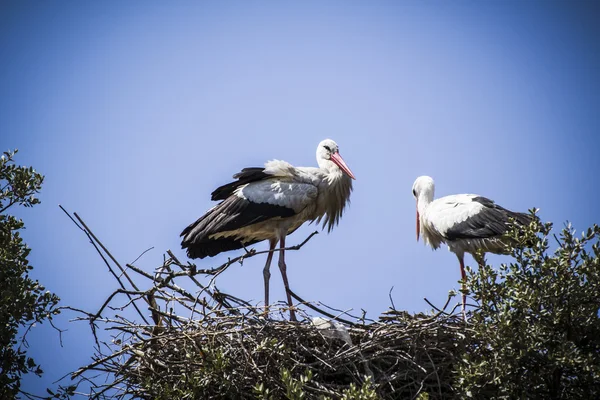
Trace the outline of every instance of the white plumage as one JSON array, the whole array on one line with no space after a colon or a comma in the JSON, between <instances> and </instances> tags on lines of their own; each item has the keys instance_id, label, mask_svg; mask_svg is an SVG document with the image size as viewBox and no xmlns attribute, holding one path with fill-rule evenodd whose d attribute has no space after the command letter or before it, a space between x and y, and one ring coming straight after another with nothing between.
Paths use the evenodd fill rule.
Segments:
<instances>
[{"instance_id":1,"label":"white plumage","mask_svg":"<svg viewBox=\"0 0 600 400\"><path fill-rule=\"evenodd\" d=\"M416 200L417 208L417 241L421 235L425 243L435 249L439 248L441 244L446 243L450 251L456 254L460 264L461 276L464 282L466 278L464 267L464 253L471 253L480 266L485 262L483 253L488 252L500 254L505 253L505 243L503 235L509 227L511 218L516 224L525 225L531 223L531 215L510 211L496 204L490 199L474 194L460 194L447 196L433 200L435 188L433 178L426 176L421 176L413 183L413 194ZM466 296L463 292L462 300L463 314L465 311ZM477 255L481 251L481 256Z\"/></svg>"},{"instance_id":2,"label":"white plumage","mask_svg":"<svg viewBox=\"0 0 600 400\"><path fill-rule=\"evenodd\" d=\"M307 221L323 221L323 227L327 226L329 231L337 224L349 200L354 176L339 154L339 148L333 140L326 139L317 146L317 159L319 167L295 167L285 161L275 160L267 162L263 168L246 168L232 177L237 180L216 189L212 194L212 200L222 200L219 204L211 209L182 232L182 248L187 249L189 258L202 258L215 255L221 252L240 248L264 240L270 240L270 250L264 270L265 294L265 307L269 302L269 291L270 265L276 244L280 243L279 265L287 292L289 289L284 258L285 237L294 231ZM295 315L291 307L290 318L295 321ZM291 297L288 291L288 304L292 307Z\"/></svg>"},{"instance_id":3,"label":"white plumage","mask_svg":"<svg viewBox=\"0 0 600 400\"><path fill-rule=\"evenodd\" d=\"M351 346L353 345L352 340L347 328L341 323L337 321L331 320L326 319L321 317L314 317L311 322L316 328L320 330L325 337L331 339L339 339Z\"/></svg>"}]
</instances>

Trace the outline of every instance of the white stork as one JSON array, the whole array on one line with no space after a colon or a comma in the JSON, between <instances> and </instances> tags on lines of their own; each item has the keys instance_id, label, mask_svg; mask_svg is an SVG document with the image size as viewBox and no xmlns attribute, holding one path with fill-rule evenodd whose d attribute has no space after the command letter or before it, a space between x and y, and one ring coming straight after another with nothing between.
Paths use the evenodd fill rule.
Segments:
<instances>
[{"instance_id":1,"label":"white stork","mask_svg":"<svg viewBox=\"0 0 600 400\"><path fill-rule=\"evenodd\" d=\"M505 254L505 242L502 237L509 227L510 217L519 225L528 225L533 218L528 214L510 211L496 204L490 199L474 194L460 194L447 196L433 200L435 187L433 179L428 176L419 176L414 183L412 191L416 201L417 210L416 223L417 242L421 234L425 243L430 245L435 251L442 243L446 243L450 251L456 254L460 264L461 275L463 283L462 310L464 316L466 299L465 288L466 276L464 268L464 253L470 253L481 267L485 263L484 254L488 252L499 254Z\"/></svg>"},{"instance_id":2,"label":"white stork","mask_svg":"<svg viewBox=\"0 0 600 400\"><path fill-rule=\"evenodd\" d=\"M232 177L237 180L218 188L212 194L212 200L222 201L182 231L182 248L187 249L188 256L193 259L198 258L211 257L225 251L237 249L265 240L269 240L269 251L263 272L266 310L269 304L269 293L270 265L277 242L280 242L279 264L290 308L290 320L296 321L286 272L285 255L285 238L307 221L323 221L323 227L328 226L328 232L337 224L349 199L352 188L352 181L355 177L340 155L338 146L333 140L325 139L318 145L316 154L319 167L295 167L285 161L275 160L267 162L263 168L246 168Z\"/></svg>"}]
</instances>

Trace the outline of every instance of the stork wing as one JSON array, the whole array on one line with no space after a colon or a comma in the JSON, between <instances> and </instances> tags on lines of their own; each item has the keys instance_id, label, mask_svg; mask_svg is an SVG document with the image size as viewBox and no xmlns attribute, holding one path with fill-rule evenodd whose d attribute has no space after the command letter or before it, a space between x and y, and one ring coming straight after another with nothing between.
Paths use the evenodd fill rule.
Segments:
<instances>
[{"instance_id":1,"label":"stork wing","mask_svg":"<svg viewBox=\"0 0 600 400\"><path fill-rule=\"evenodd\" d=\"M474 195L458 195L456 196L447 196L449 201L440 204L440 208L444 206L447 210L446 215L442 220L440 228L445 229L440 231L447 240L464 239L488 238L502 235L509 227L509 218L515 219L517 223L524 224L528 223L530 218L527 214L513 212L498 205L493 201L485 197Z\"/></svg>"},{"instance_id":2,"label":"stork wing","mask_svg":"<svg viewBox=\"0 0 600 400\"><path fill-rule=\"evenodd\" d=\"M233 193L195 222L187 227L181 234L184 238L182 243L184 247L201 242L218 233L236 230L274 218L284 218L293 216L302 211L307 206L316 200L318 193L317 187L311 184L280 180L272 177L272 179L261 180L240 186L235 189Z\"/></svg>"}]
</instances>

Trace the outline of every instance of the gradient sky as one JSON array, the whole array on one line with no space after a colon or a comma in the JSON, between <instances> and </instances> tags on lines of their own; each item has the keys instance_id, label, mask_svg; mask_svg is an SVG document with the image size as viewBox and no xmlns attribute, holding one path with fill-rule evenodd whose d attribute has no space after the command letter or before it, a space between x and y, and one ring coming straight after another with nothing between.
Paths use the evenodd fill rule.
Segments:
<instances>
[{"instance_id":1,"label":"gradient sky","mask_svg":"<svg viewBox=\"0 0 600 400\"><path fill-rule=\"evenodd\" d=\"M568 219L580 230L600 220L597 201L600 139L600 2L473 2L392 1L368 2L234 2L155 2L0 1L0 150L19 148L18 163L33 166L46 176L41 205L17 213L26 221L25 239L32 249L33 275L61 297L63 304L95 311L117 286L90 244L58 208L59 203L79 213L120 262L131 262L145 249L155 247L136 264L150 271L159 265L167 248L186 259L179 247L181 230L211 207L210 192L245 166L260 166L268 159L283 159L297 165L314 166L317 142L328 137L336 140L346 161L357 177L350 209L333 233L317 235L303 250L287 254L290 287L307 300L318 300L340 309L366 310L371 318L388 309L391 286L396 307L413 312L430 310L423 297L442 306L450 289L458 288L459 271L455 256L444 248L434 252L415 240L415 204L410 190L417 175L429 174L437 181L436 194L479 193L514 211L539 206L542 219L560 226ZM56 321L64 329L62 349L57 334L44 324L30 334L31 353L47 372L43 378L28 377L23 388L40 393L53 381L91 360L93 343L87 325L67 322L75 315L65 314ZM263 299L263 257L256 257L223 273L217 282L220 289L257 302ZM283 286L277 268L273 269L271 299L284 300ZM315 227L306 225L288 239L290 245L302 241ZM238 251L197 262L202 267L216 266ZM489 262L510 261L507 257L493 256Z\"/></svg>"}]
</instances>

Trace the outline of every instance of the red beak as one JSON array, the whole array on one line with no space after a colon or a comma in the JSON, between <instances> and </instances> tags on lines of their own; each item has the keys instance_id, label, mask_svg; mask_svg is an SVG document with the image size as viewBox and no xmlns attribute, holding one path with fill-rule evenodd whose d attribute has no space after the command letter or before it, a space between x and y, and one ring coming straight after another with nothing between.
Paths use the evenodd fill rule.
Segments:
<instances>
[{"instance_id":1,"label":"red beak","mask_svg":"<svg viewBox=\"0 0 600 400\"><path fill-rule=\"evenodd\" d=\"M417 241L419 241L420 231L420 218L419 213L417 208L416 217L416 233Z\"/></svg>"},{"instance_id":2,"label":"red beak","mask_svg":"<svg viewBox=\"0 0 600 400\"><path fill-rule=\"evenodd\" d=\"M338 153L335 153L331 154L331 161L332 161L347 174L350 178L355 179L356 179L354 175L346 164L342 157L341 156L338 151Z\"/></svg>"}]
</instances>

